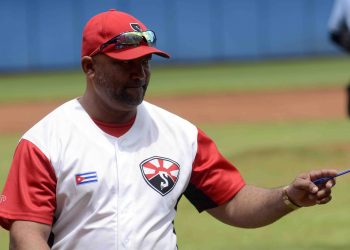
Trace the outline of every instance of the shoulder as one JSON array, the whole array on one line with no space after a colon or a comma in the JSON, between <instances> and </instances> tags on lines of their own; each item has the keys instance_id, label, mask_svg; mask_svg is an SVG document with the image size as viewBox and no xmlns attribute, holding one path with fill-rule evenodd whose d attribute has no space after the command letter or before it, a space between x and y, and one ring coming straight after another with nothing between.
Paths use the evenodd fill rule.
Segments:
<instances>
[{"instance_id":1,"label":"shoulder","mask_svg":"<svg viewBox=\"0 0 350 250\"><path fill-rule=\"evenodd\" d=\"M189 121L181 117L158 106L151 104L147 102L143 102L140 106L140 111L142 121L145 127L151 129L152 132L156 131L163 135L166 135L166 139L172 136L175 140L180 141L182 140L197 146L198 128Z\"/></svg>"},{"instance_id":2,"label":"shoulder","mask_svg":"<svg viewBox=\"0 0 350 250\"><path fill-rule=\"evenodd\" d=\"M72 127L72 120L71 118L79 107L80 106L77 100L71 100L61 105L55 109L45 116L28 130L22 137L23 138L30 141L40 148L44 148L45 143L47 145L55 139L57 134L67 133L67 130L69 130L69 127Z\"/></svg>"},{"instance_id":3,"label":"shoulder","mask_svg":"<svg viewBox=\"0 0 350 250\"><path fill-rule=\"evenodd\" d=\"M52 127L61 127L65 125L64 121L69 121L72 116L76 112L80 109L82 110L82 108L78 101L75 99L64 103L49 113L40 120L31 128L26 132L26 134L31 133L38 130L47 128Z\"/></svg>"},{"instance_id":4,"label":"shoulder","mask_svg":"<svg viewBox=\"0 0 350 250\"><path fill-rule=\"evenodd\" d=\"M169 123L173 123L177 125L182 125L188 127L196 128L196 126L186 119L183 118L178 115L173 113L158 106L150 103L146 101L144 101L141 106L141 109L143 109L152 117L158 119L162 119L168 122Z\"/></svg>"}]
</instances>

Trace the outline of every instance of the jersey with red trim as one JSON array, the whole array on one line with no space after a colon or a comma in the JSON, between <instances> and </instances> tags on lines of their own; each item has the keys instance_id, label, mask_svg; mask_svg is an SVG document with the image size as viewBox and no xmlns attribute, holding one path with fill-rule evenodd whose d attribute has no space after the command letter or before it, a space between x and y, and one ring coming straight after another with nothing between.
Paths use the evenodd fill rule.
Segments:
<instances>
[{"instance_id":1,"label":"jersey with red trim","mask_svg":"<svg viewBox=\"0 0 350 250\"><path fill-rule=\"evenodd\" d=\"M244 186L244 181L239 173L218 151L213 141L189 122L145 101L138 108L136 118L131 128L123 135L117 138L106 133L97 126L76 99L64 104L48 115L25 134L18 145L3 193L4 200L0 204L0 224L7 229L11 220L28 220L52 225L53 243L52 250L85 249L176 249L176 237L172 223L175 217L177 202L183 193L200 211L226 203Z\"/></svg>"},{"instance_id":2,"label":"jersey with red trim","mask_svg":"<svg viewBox=\"0 0 350 250\"><path fill-rule=\"evenodd\" d=\"M93 120L98 127L105 132L110 135L117 137L119 137L127 132L131 127L135 120L135 117L133 117L130 121L124 124L113 124L107 123L94 119Z\"/></svg>"}]
</instances>

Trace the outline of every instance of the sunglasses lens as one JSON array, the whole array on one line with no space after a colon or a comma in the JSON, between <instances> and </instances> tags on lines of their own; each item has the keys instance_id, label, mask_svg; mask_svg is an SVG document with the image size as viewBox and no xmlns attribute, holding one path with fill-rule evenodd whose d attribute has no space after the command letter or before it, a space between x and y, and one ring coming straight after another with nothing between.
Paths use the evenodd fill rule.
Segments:
<instances>
[{"instance_id":1,"label":"sunglasses lens","mask_svg":"<svg viewBox=\"0 0 350 250\"><path fill-rule=\"evenodd\" d=\"M142 32L143 37L145 38L149 46L155 46L156 42L156 37L154 32L152 31L144 31L146 32Z\"/></svg>"},{"instance_id":2,"label":"sunglasses lens","mask_svg":"<svg viewBox=\"0 0 350 250\"><path fill-rule=\"evenodd\" d=\"M117 37L117 44L124 45L137 45L141 42L143 38L141 34L142 33L131 32L126 33L122 34Z\"/></svg>"},{"instance_id":3,"label":"sunglasses lens","mask_svg":"<svg viewBox=\"0 0 350 250\"><path fill-rule=\"evenodd\" d=\"M118 36L117 39L117 44L122 45L132 45L136 46L138 45L145 39L148 45L151 46L155 46L156 38L155 33L152 31L146 31L144 32L130 32L124 33Z\"/></svg>"}]
</instances>

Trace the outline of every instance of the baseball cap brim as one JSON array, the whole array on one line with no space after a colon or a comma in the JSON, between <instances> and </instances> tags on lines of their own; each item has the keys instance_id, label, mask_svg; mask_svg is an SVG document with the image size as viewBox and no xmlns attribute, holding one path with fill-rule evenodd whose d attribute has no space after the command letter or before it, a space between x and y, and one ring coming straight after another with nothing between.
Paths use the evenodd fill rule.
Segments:
<instances>
[{"instance_id":1,"label":"baseball cap brim","mask_svg":"<svg viewBox=\"0 0 350 250\"><path fill-rule=\"evenodd\" d=\"M166 58L170 58L170 55L154 47L150 47L145 45L141 45L136 47L118 50L113 49L109 50L103 51L103 53L112 58L119 60L133 60L147 55L154 54Z\"/></svg>"}]
</instances>

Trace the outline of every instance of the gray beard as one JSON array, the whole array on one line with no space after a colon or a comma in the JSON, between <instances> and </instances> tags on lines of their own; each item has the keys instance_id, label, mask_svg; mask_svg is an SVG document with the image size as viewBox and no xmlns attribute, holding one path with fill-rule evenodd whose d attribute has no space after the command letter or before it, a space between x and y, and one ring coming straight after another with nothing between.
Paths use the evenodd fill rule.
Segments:
<instances>
[{"instance_id":1,"label":"gray beard","mask_svg":"<svg viewBox=\"0 0 350 250\"><path fill-rule=\"evenodd\" d=\"M142 95L136 97L128 93L127 88L116 89L111 86L111 84L106 81L104 75L95 78L95 83L101 87L103 88L103 90L110 99L125 104L129 106L136 106L142 103L142 102L144 98L145 94L147 88L145 87L143 92Z\"/></svg>"},{"instance_id":2,"label":"gray beard","mask_svg":"<svg viewBox=\"0 0 350 250\"><path fill-rule=\"evenodd\" d=\"M124 103L132 106L136 106L142 103L142 101L143 101L146 89L145 88L141 96L139 96L136 98L132 96L127 93L126 89L122 89L121 93L118 95L112 95L112 97L113 97Z\"/></svg>"}]
</instances>

